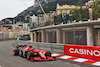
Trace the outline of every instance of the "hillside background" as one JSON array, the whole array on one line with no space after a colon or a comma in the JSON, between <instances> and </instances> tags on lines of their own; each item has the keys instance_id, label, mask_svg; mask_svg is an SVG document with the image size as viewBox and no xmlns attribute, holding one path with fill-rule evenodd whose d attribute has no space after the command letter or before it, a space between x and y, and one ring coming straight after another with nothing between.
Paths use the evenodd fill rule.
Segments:
<instances>
[{"instance_id":1,"label":"hillside background","mask_svg":"<svg viewBox=\"0 0 100 67\"><path fill-rule=\"evenodd\" d=\"M56 10L56 6L58 2L60 5L66 5L64 4L73 5L77 5L81 6L85 4L85 2L88 2L90 0L40 0L40 4L41 3L43 8L46 13L49 13L51 11L55 11ZM35 1L33 6L32 6L20 13L15 17L14 17L18 22L21 18L21 21L24 21L25 20L25 16L28 16L26 17L31 16L34 14L37 15L39 10L40 12L41 10L36 0ZM42 13L41 11L40 13Z\"/></svg>"}]
</instances>

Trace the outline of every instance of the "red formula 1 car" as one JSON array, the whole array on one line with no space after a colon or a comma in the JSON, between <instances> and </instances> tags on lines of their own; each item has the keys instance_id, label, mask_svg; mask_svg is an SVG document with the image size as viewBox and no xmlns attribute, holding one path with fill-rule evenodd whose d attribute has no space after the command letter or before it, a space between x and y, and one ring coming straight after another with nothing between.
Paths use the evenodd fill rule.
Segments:
<instances>
[{"instance_id":1,"label":"red formula 1 car","mask_svg":"<svg viewBox=\"0 0 100 67\"><path fill-rule=\"evenodd\" d=\"M50 51L44 52L39 50L41 49L37 50L34 48L31 47L33 46L23 45L18 45L16 49L14 49L13 53L14 51L14 55L20 55L21 57L25 57L29 60L36 61L44 61L55 60L56 58L51 56L51 52ZM20 50L19 47L25 47L25 48Z\"/></svg>"}]
</instances>

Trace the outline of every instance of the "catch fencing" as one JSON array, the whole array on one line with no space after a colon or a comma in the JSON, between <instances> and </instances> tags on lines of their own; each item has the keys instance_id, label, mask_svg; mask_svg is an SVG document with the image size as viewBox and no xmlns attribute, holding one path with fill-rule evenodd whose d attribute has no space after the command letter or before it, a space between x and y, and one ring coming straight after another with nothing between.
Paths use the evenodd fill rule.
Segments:
<instances>
[{"instance_id":1,"label":"catch fencing","mask_svg":"<svg viewBox=\"0 0 100 67\"><path fill-rule=\"evenodd\" d=\"M16 40L16 38L5 38L1 39L0 37L0 41L12 40Z\"/></svg>"}]
</instances>

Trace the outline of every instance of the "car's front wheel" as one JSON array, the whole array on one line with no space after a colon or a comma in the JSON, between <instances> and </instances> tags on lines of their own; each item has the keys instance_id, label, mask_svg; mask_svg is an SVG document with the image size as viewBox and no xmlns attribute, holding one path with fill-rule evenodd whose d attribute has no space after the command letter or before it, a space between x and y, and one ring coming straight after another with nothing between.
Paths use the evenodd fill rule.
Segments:
<instances>
[{"instance_id":1,"label":"car's front wheel","mask_svg":"<svg viewBox=\"0 0 100 67\"><path fill-rule=\"evenodd\" d=\"M52 52L48 51L45 53L46 55L51 57L51 53Z\"/></svg>"},{"instance_id":2,"label":"car's front wheel","mask_svg":"<svg viewBox=\"0 0 100 67\"><path fill-rule=\"evenodd\" d=\"M33 55L33 53L32 52L28 52L27 55L27 59L30 60L30 59Z\"/></svg>"}]
</instances>

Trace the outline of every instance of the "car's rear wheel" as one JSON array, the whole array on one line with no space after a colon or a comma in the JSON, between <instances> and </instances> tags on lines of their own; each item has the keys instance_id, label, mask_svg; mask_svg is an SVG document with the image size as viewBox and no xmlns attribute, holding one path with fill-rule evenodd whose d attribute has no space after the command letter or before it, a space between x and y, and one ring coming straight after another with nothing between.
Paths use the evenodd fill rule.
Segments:
<instances>
[{"instance_id":1,"label":"car's rear wheel","mask_svg":"<svg viewBox=\"0 0 100 67\"><path fill-rule=\"evenodd\" d=\"M23 52L22 50L20 56L23 57Z\"/></svg>"},{"instance_id":2,"label":"car's rear wheel","mask_svg":"<svg viewBox=\"0 0 100 67\"><path fill-rule=\"evenodd\" d=\"M19 49L16 49L13 51L13 55L19 55Z\"/></svg>"},{"instance_id":3,"label":"car's rear wheel","mask_svg":"<svg viewBox=\"0 0 100 67\"><path fill-rule=\"evenodd\" d=\"M27 56L27 52L25 52L25 59Z\"/></svg>"}]
</instances>

